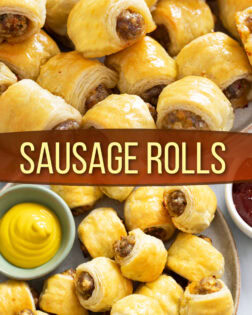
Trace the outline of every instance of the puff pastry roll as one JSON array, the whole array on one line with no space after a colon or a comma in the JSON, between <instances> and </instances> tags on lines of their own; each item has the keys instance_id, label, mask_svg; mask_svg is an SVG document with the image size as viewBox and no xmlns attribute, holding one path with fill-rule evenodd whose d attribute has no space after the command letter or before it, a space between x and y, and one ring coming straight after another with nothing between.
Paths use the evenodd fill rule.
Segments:
<instances>
[{"instance_id":1,"label":"puff pastry roll","mask_svg":"<svg viewBox=\"0 0 252 315\"><path fill-rule=\"evenodd\" d=\"M70 38L75 45L76 49L77 50L84 54L85 57L94 58L112 54L124 49L137 41L147 33L151 32L155 29L155 25L148 7L144 0L126 0L122 1L118 0L103 0L99 1L87 0L80 0L71 11L68 20L67 30Z\"/></svg>"},{"instance_id":2,"label":"puff pastry roll","mask_svg":"<svg viewBox=\"0 0 252 315\"><path fill-rule=\"evenodd\" d=\"M165 49L173 56L177 55L183 47L194 39L200 36L213 31L214 27L214 20L210 9L204 0L160 0L157 5L153 13L153 18L157 25L157 29L152 34L153 37L160 42Z\"/></svg>"},{"instance_id":3,"label":"puff pastry roll","mask_svg":"<svg viewBox=\"0 0 252 315\"><path fill-rule=\"evenodd\" d=\"M57 130L69 130L78 129L82 118L80 113L74 108L66 103L62 98L55 96L46 90L42 89L38 84L31 80L21 80L8 88L8 90L1 95L0 118L0 132L20 132L27 131L50 130L52 129Z\"/></svg>"},{"instance_id":4,"label":"puff pastry roll","mask_svg":"<svg viewBox=\"0 0 252 315\"><path fill-rule=\"evenodd\" d=\"M20 43L14 44L4 43L0 44L0 61L4 62L18 77L20 79L31 79L36 80L39 74L40 68L46 61L55 55L59 53L59 49L57 45L51 37L47 35L44 31L40 31L40 32L32 36L28 39Z\"/></svg>"},{"instance_id":5,"label":"puff pastry roll","mask_svg":"<svg viewBox=\"0 0 252 315\"><path fill-rule=\"evenodd\" d=\"M105 98L112 93L111 89L115 87L117 82L117 74L113 71L109 69L97 60L90 60L86 59L79 53L75 51L58 54L49 60L41 69L37 82L44 88L56 95L63 97L65 101L77 109L83 114L91 107Z\"/></svg>"},{"instance_id":6,"label":"puff pastry roll","mask_svg":"<svg viewBox=\"0 0 252 315\"><path fill-rule=\"evenodd\" d=\"M107 196L112 199L119 200L117 201L123 202L131 193L134 189L134 187L130 186L100 186L101 191Z\"/></svg>"},{"instance_id":7,"label":"puff pastry roll","mask_svg":"<svg viewBox=\"0 0 252 315\"><path fill-rule=\"evenodd\" d=\"M168 240L174 234L175 228L168 213L165 209L163 205L163 201L164 187L149 187L141 187L136 189L128 198L125 203L124 209L124 213L125 221L128 230L133 230L139 228L147 234L154 236L164 241Z\"/></svg>"},{"instance_id":8,"label":"puff pastry roll","mask_svg":"<svg viewBox=\"0 0 252 315\"><path fill-rule=\"evenodd\" d=\"M99 257L77 267L75 280L76 290L79 300L83 307L94 312L100 312L109 310L115 302L132 293L133 289L132 282L129 280L123 277L117 264L111 259L104 257Z\"/></svg>"},{"instance_id":9,"label":"puff pastry roll","mask_svg":"<svg viewBox=\"0 0 252 315\"><path fill-rule=\"evenodd\" d=\"M106 62L107 65L119 73L119 78L118 87L121 93L125 93L139 95L144 101L156 106L158 97L164 87L176 79L177 73L176 63L174 59L169 56L161 45L150 37L146 36L145 37L132 46L116 54L107 57Z\"/></svg>"},{"instance_id":10,"label":"puff pastry roll","mask_svg":"<svg viewBox=\"0 0 252 315\"><path fill-rule=\"evenodd\" d=\"M29 309L26 309L22 311L16 314L19 315L47 315L49 314L41 311L33 311Z\"/></svg>"},{"instance_id":11,"label":"puff pastry roll","mask_svg":"<svg viewBox=\"0 0 252 315\"><path fill-rule=\"evenodd\" d=\"M149 129L155 129L156 127L155 123L152 117L147 104L139 97L134 95L121 94L123 95L110 95L104 100L100 102L87 111L83 118L82 123L82 127L85 129L91 128L91 127L99 129L134 129L142 128Z\"/></svg>"},{"instance_id":12,"label":"puff pastry roll","mask_svg":"<svg viewBox=\"0 0 252 315\"><path fill-rule=\"evenodd\" d=\"M0 283L0 314L9 315L16 314L23 310L28 309L34 312L36 309L32 293L27 283L12 280L8 280L8 281Z\"/></svg>"},{"instance_id":13,"label":"puff pastry roll","mask_svg":"<svg viewBox=\"0 0 252 315\"><path fill-rule=\"evenodd\" d=\"M207 277L197 282L193 282L189 284L185 291L184 296L182 300L180 312L181 315L220 315L218 314L227 315L234 315L234 309L232 296L230 291L224 283L224 282L214 277Z\"/></svg>"},{"instance_id":14,"label":"puff pastry roll","mask_svg":"<svg viewBox=\"0 0 252 315\"><path fill-rule=\"evenodd\" d=\"M78 228L78 234L80 240L93 258L102 256L104 257L113 258L114 254L113 248L113 244L122 237L128 236L126 230L122 222L118 216L115 210L111 208L100 208L94 210L87 216L84 219L80 224Z\"/></svg>"},{"instance_id":15,"label":"puff pastry roll","mask_svg":"<svg viewBox=\"0 0 252 315\"><path fill-rule=\"evenodd\" d=\"M43 26L45 22L46 16L46 0L22 0L24 1L16 0L1 0L0 5L0 43L3 41L7 41L13 43L21 42L30 37L34 34L38 32Z\"/></svg>"},{"instance_id":16,"label":"puff pastry roll","mask_svg":"<svg viewBox=\"0 0 252 315\"><path fill-rule=\"evenodd\" d=\"M103 194L99 188L95 186L70 186L54 185L50 187L54 192L58 194L61 198L63 198L71 210L74 216L80 215L91 209L94 204L101 198Z\"/></svg>"},{"instance_id":17,"label":"puff pastry roll","mask_svg":"<svg viewBox=\"0 0 252 315\"><path fill-rule=\"evenodd\" d=\"M171 246L168 251L168 256L167 267L173 271L186 279L190 281L198 281L205 277L211 276L215 276L218 278L222 277L224 270L224 258L220 252L207 240L203 238L190 234L180 232L174 242Z\"/></svg>"},{"instance_id":18,"label":"puff pastry roll","mask_svg":"<svg viewBox=\"0 0 252 315\"><path fill-rule=\"evenodd\" d=\"M143 285L138 288L136 292L143 295L153 298L159 302L165 314L170 315L179 315L180 303L184 292L181 286L170 276L165 275L161 275L156 281L150 282Z\"/></svg>"},{"instance_id":19,"label":"puff pastry roll","mask_svg":"<svg viewBox=\"0 0 252 315\"><path fill-rule=\"evenodd\" d=\"M0 62L0 95L7 90L9 86L17 82L17 78L15 75L4 63Z\"/></svg>"},{"instance_id":20,"label":"puff pastry roll","mask_svg":"<svg viewBox=\"0 0 252 315\"><path fill-rule=\"evenodd\" d=\"M165 266L167 258L167 254L166 250L162 241L152 236L146 234L140 229L136 229L131 231L127 237L123 237L114 244L115 258L121 267L121 271L124 276L128 278L136 281L145 282L150 282L155 280L159 277L163 270Z\"/></svg>"},{"instance_id":21,"label":"puff pastry roll","mask_svg":"<svg viewBox=\"0 0 252 315\"><path fill-rule=\"evenodd\" d=\"M165 88L160 95L157 107L158 118L157 119L157 127L161 129L188 129L205 130L228 131L232 128L234 119L233 109L229 101L215 83L206 78L194 76L188 76L171 84Z\"/></svg>"},{"instance_id":22,"label":"puff pastry roll","mask_svg":"<svg viewBox=\"0 0 252 315\"><path fill-rule=\"evenodd\" d=\"M194 186L172 186L164 188L164 199L163 199L165 208L168 212L172 219L173 224L180 230L184 232L196 234L201 232L208 228L214 218L215 213L217 208L217 199L215 194L211 188L206 185Z\"/></svg>"},{"instance_id":23,"label":"puff pastry roll","mask_svg":"<svg viewBox=\"0 0 252 315\"><path fill-rule=\"evenodd\" d=\"M192 75L204 76L213 81L223 90L223 92L230 101L234 108L244 107L252 97L249 94L251 90L251 68L246 55L240 44L224 33L216 32L199 37L183 48L182 50L176 59L179 71L179 78Z\"/></svg>"},{"instance_id":24,"label":"puff pastry roll","mask_svg":"<svg viewBox=\"0 0 252 315\"><path fill-rule=\"evenodd\" d=\"M122 299L114 304L111 311L111 315L154 315L152 314L159 315L164 315L166 314L162 309L158 302L152 298L139 294L132 294Z\"/></svg>"},{"instance_id":25,"label":"puff pastry roll","mask_svg":"<svg viewBox=\"0 0 252 315\"><path fill-rule=\"evenodd\" d=\"M75 287L73 274L66 272L62 274L57 274L52 276L46 280L44 285L43 290L40 296L39 305L41 310L51 313L65 315L87 315L88 313L80 304L75 292Z\"/></svg>"}]
</instances>

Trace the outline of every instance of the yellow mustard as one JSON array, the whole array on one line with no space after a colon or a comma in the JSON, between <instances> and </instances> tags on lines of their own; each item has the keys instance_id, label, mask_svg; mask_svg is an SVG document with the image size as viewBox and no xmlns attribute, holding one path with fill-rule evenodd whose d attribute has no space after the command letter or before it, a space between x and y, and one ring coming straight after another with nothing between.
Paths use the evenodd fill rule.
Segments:
<instances>
[{"instance_id":1,"label":"yellow mustard","mask_svg":"<svg viewBox=\"0 0 252 315\"><path fill-rule=\"evenodd\" d=\"M21 203L11 208L0 220L0 252L9 262L18 267L25 268L34 268L42 265L50 260L56 253L60 247L61 239L61 227L57 216L48 208L42 205L34 203Z\"/></svg>"}]
</instances>

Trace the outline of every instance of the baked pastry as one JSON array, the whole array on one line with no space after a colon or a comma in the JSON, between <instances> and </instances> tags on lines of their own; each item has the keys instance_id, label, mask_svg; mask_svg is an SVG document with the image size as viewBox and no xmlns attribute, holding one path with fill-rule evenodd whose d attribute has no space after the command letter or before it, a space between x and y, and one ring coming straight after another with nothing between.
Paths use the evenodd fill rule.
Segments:
<instances>
[{"instance_id":1,"label":"baked pastry","mask_svg":"<svg viewBox=\"0 0 252 315\"><path fill-rule=\"evenodd\" d=\"M114 304L111 311L111 315L154 315L152 314L159 315L164 315L166 314L162 309L158 302L152 298L143 295L137 294L132 294L122 299Z\"/></svg>"},{"instance_id":2,"label":"baked pastry","mask_svg":"<svg viewBox=\"0 0 252 315\"><path fill-rule=\"evenodd\" d=\"M147 234L154 236L164 241L168 240L172 236L175 231L175 228L168 213L165 209L163 205L163 201L164 187L147 186L138 188L133 192L131 194L125 202L124 211L125 222L128 230L133 230L139 228Z\"/></svg>"},{"instance_id":3,"label":"baked pastry","mask_svg":"<svg viewBox=\"0 0 252 315\"><path fill-rule=\"evenodd\" d=\"M33 311L29 309L24 309L26 310L23 310L16 314L19 315L48 315L50 314L40 311Z\"/></svg>"},{"instance_id":4,"label":"baked pastry","mask_svg":"<svg viewBox=\"0 0 252 315\"><path fill-rule=\"evenodd\" d=\"M183 315L220 315L218 314L227 315L234 315L234 309L232 296L230 291L224 283L224 282L214 277L207 277L199 281L190 283L186 289L181 303L180 314Z\"/></svg>"},{"instance_id":5,"label":"baked pastry","mask_svg":"<svg viewBox=\"0 0 252 315\"><path fill-rule=\"evenodd\" d=\"M80 240L93 258L98 257L103 257L114 258L113 243L122 237L128 236L126 230L122 222L118 216L115 210L111 208L99 208L94 210L87 216L83 220L80 224L78 228L78 235Z\"/></svg>"},{"instance_id":6,"label":"baked pastry","mask_svg":"<svg viewBox=\"0 0 252 315\"><path fill-rule=\"evenodd\" d=\"M209 227L211 223L214 218L217 207L217 199L215 194L209 186L205 185L193 186L169 186L164 189L163 199L165 208L168 212L172 219L173 224L180 230L187 233L194 233L192 234L200 233Z\"/></svg>"},{"instance_id":7,"label":"baked pastry","mask_svg":"<svg viewBox=\"0 0 252 315\"><path fill-rule=\"evenodd\" d=\"M90 210L95 203L101 198L103 194L99 188L95 186L74 186L58 185L54 185L50 187L54 192L58 194L61 198L63 198L71 210L74 216L80 215Z\"/></svg>"},{"instance_id":8,"label":"baked pastry","mask_svg":"<svg viewBox=\"0 0 252 315\"><path fill-rule=\"evenodd\" d=\"M106 57L106 64L113 69L115 69L119 74L119 78L118 87L121 93L125 93L139 95L144 101L153 105L157 104L158 97L164 87L175 80L177 75L177 69L175 60L171 58L161 45L149 36L145 36L145 37L132 46L116 54Z\"/></svg>"},{"instance_id":9,"label":"baked pastry","mask_svg":"<svg viewBox=\"0 0 252 315\"><path fill-rule=\"evenodd\" d=\"M159 0L145 0L146 3L151 10L152 10L158 1Z\"/></svg>"},{"instance_id":10,"label":"baked pastry","mask_svg":"<svg viewBox=\"0 0 252 315\"><path fill-rule=\"evenodd\" d=\"M100 190L107 196L112 199L119 200L117 201L123 202L131 193L134 189L134 187L130 186L99 186Z\"/></svg>"},{"instance_id":11,"label":"baked pastry","mask_svg":"<svg viewBox=\"0 0 252 315\"><path fill-rule=\"evenodd\" d=\"M17 78L15 75L4 63L0 62L0 95L8 89L8 87L17 82Z\"/></svg>"},{"instance_id":12,"label":"baked pastry","mask_svg":"<svg viewBox=\"0 0 252 315\"><path fill-rule=\"evenodd\" d=\"M155 39L160 42L165 49L173 56L177 55L183 47L194 39L200 36L213 31L214 27L214 19L210 9L204 0L160 0L157 5L153 13L153 18L157 25L157 29L151 34Z\"/></svg>"},{"instance_id":13,"label":"baked pastry","mask_svg":"<svg viewBox=\"0 0 252 315\"><path fill-rule=\"evenodd\" d=\"M5 43L0 44L0 61L4 62L18 77L20 79L31 79L36 80L39 74L40 68L46 61L55 55L59 53L59 49L57 45L51 37L47 35L44 31L40 31L26 40L20 43L13 44Z\"/></svg>"},{"instance_id":14,"label":"baked pastry","mask_svg":"<svg viewBox=\"0 0 252 315\"><path fill-rule=\"evenodd\" d=\"M43 26L45 22L46 14L46 0L27 0L23 1L17 0L1 0L0 5L0 43L3 41L7 41L13 43L21 42L30 37L34 34L38 32Z\"/></svg>"},{"instance_id":15,"label":"baked pastry","mask_svg":"<svg viewBox=\"0 0 252 315\"><path fill-rule=\"evenodd\" d=\"M80 304L75 292L75 288L73 274L66 272L62 274L57 274L52 276L46 280L44 285L43 290L40 296L39 305L41 310L51 313L65 315L87 315L88 313Z\"/></svg>"},{"instance_id":16,"label":"baked pastry","mask_svg":"<svg viewBox=\"0 0 252 315\"><path fill-rule=\"evenodd\" d=\"M9 280L8 281L0 283L0 314L8 315L12 315L17 313L25 309L28 309L34 312L36 309L33 296L31 291L27 283L19 281Z\"/></svg>"},{"instance_id":17,"label":"baked pastry","mask_svg":"<svg viewBox=\"0 0 252 315\"><path fill-rule=\"evenodd\" d=\"M174 315L179 315L180 303L184 292L181 286L170 276L162 275L155 281L144 284L137 289L136 293L144 295L153 298L159 302L165 314Z\"/></svg>"},{"instance_id":18,"label":"baked pastry","mask_svg":"<svg viewBox=\"0 0 252 315\"><path fill-rule=\"evenodd\" d=\"M122 274L126 277L133 280L143 282L150 282L156 280L161 274L164 269L166 263L167 257L167 252L162 241L152 236L146 234L139 229L134 230L129 232L129 234L127 237L123 237L114 244L115 258L118 264L120 265Z\"/></svg>"},{"instance_id":19,"label":"baked pastry","mask_svg":"<svg viewBox=\"0 0 252 315\"><path fill-rule=\"evenodd\" d=\"M157 109L158 116L157 121L157 127L161 129L188 129L205 130L228 131L232 128L234 119L233 109L229 101L215 83L206 78L194 76L188 76L171 84L165 88L160 95L158 102Z\"/></svg>"},{"instance_id":20,"label":"baked pastry","mask_svg":"<svg viewBox=\"0 0 252 315\"><path fill-rule=\"evenodd\" d=\"M206 239L190 234L180 232L174 242L168 250L168 254L167 267L173 271L186 279L190 281L198 281L205 277L212 276L216 276L217 278L221 278L224 272L224 258L220 252Z\"/></svg>"},{"instance_id":21,"label":"baked pastry","mask_svg":"<svg viewBox=\"0 0 252 315\"><path fill-rule=\"evenodd\" d=\"M104 257L100 257L92 260L79 266L76 271L75 283L77 295L82 306L85 308L94 312L100 312L109 310L115 302L132 293L133 289L132 282L129 280L123 277L117 264L111 259Z\"/></svg>"},{"instance_id":22,"label":"baked pastry","mask_svg":"<svg viewBox=\"0 0 252 315\"><path fill-rule=\"evenodd\" d=\"M74 108L66 103L62 98L55 96L49 92L41 88L38 84L31 80L22 80L10 86L1 96L0 117L0 132L17 132L28 131L49 130L53 129L58 130L69 130L78 128L82 118L79 112Z\"/></svg>"},{"instance_id":23,"label":"baked pastry","mask_svg":"<svg viewBox=\"0 0 252 315\"><path fill-rule=\"evenodd\" d=\"M117 82L117 74L113 71L109 69L97 60L90 60L86 59L79 53L75 51L65 53L60 53L49 60L41 69L37 82L44 88L56 95L63 97L65 101L77 109L83 114L94 105L104 99L113 92L110 90L115 87Z\"/></svg>"},{"instance_id":24,"label":"baked pastry","mask_svg":"<svg viewBox=\"0 0 252 315\"><path fill-rule=\"evenodd\" d=\"M209 34L205 35L196 39L182 49L176 59L180 78L187 76L194 75L203 76L215 82L220 88L232 104L234 108L244 107L252 97L249 94L251 90L251 68L246 55L240 44L224 33L218 32Z\"/></svg>"},{"instance_id":25,"label":"baked pastry","mask_svg":"<svg viewBox=\"0 0 252 315\"><path fill-rule=\"evenodd\" d=\"M147 33L152 32L155 28L155 24L152 19L152 17L145 0L126 0L122 1L116 0L104 0L100 1L86 0L80 0L74 7L70 13L68 20L67 30L70 38L74 44L77 50L84 54L85 57L92 58L101 57L115 53L131 45L137 41Z\"/></svg>"},{"instance_id":26,"label":"baked pastry","mask_svg":"<svg viewBox=\"0 0 252 315\"><path fill-rule=\"evenodd\" d=\"M156 127L155 123L151 115L147 105L140 97L133 95L121 94L123 95L110 95L104 100L100 102L87 111L83 118L82 123L82 127L85 129L91 128L91 127L99 129L127 129L136 128L155 129Z\"/></svg>"}]
</instances>

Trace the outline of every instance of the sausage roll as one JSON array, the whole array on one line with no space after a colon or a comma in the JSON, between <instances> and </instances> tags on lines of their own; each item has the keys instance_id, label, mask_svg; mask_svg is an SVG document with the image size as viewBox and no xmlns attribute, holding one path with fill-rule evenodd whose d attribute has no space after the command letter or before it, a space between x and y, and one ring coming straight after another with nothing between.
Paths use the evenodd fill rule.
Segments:
<instances>
[{"instance_id":1,"label":"sausage roll","mask_svg":"<svg viewBox=\"0 0 252 315\"><path fill-rule=\"evenodd\" d=\"M167 267L173 271L186 279L190 281L198 281L205 277L211 276L215 276L218 278L222 277L224 270L224 258L220 252L207 240L201 237L190 234L180 232L174 242L171 246L168 251L168 256Z\"/></svg>"},{"instance_id":2,"label":"sausage roll","mask_svg":"<svg viewBox=\"0 0 252 315\"><path fill-rule=\"evenodd\" d=\"M190 283L186 289L182 301L180 311L180 315L220 315L218 314L227 315L234 315L234 309L232 296L230 291L224 283L220 280L213 277L207 277L199 281Z\"/></svg>"},{"instance_id":3,"label":"sausage roll","mask_svg":"<svg viewBox=\"0 0 252 315\"><path fill-rule=\"evenodd\" d=\"M158 302L152 298L139 294L132 294L122 299L114 304L111 311L111 315L155 315L164 315L166 314L162 309Z\"/></svg>"},{"instance_id":4,"label":"sausage roll","mask_svg":"<svg viewBox=\"0 0 252 315\"><path fill-rule=\"evenodd\" d=\"M83 118L82 123L82 127L85 129L91 128L104 129L134 129L142 128L149 129L155 129L156 127L155 123L152 117L147 104L138 96L132 95L122 94L124 95L110 95L104 100L100 102L87 111Z\"/></svg>"},{"instance_id":5,"label":"sausage roll","mask_svg":"<svg viewBox=\"0 0 252 315\"><path fill-rule=\"evenodd\" d=\"M25 309L25 310L20 311L22 312L17 313L17 315L47 315L49 314L41 311L33 311L29 309Z\"/></svg>"},{"instance_id":6,"label":"sausage roll","mask_svg":"<svg viewBox=\"0 0 252 315\"><path fill-rule=\"evenodd\" d=\"M146 234L139 229L134 229L136 230L131 231L127 237L123 237L114 244L115 258L121 267L121 271L124 276L128 278L136 281L145 282L150 282L156 280L160 275L164 269L166 263L167 257L167 252L162 241L152 236Z\"/></svg>"},{"instance_id":7,"label":"sausage roll","mask_svg":"<svg viewBox=\"0 0 252 315\"><path fill-rule=\"evenodd\" d=\"M124 209L124 213L125 221L128 230L132 230L138 228L142 230L147 234L154 236L164 241L168 240L173 234L175 230L174 226L168 213L165 209L163 205L163 201L164 187L149 187L141 187L136 189L128 198L125 203Z\"/></svg>"},{"instance_id":8,"label":"sausage roll","mask_svg":"<svg viewBox=\"0 0 252 315\"><path fill-rule=\"evenodd\" d=\"M17 82L17 78L15 75L4 63L0 62L0 95L8 89L8 87Z\"/></svg>"},{"instance_id":9,"label":"sausage roll","mask_svg":"<svg viewBox=\"0 0 252 315\"><path fill-rule=\"evenodd\" d=\"M217 199L215 194L210 187L206 185L202 185L198 186L171 186L164 189L163 199L165 208L168 212L172 219L173 224L180 230L187 233L194 233L192 234L200 233L209 227L214 217L217 207Z\"/></svg>"},{"instance_id":10,"label":"sausage roll","mask_svg":"<svg viewBox=\"0 0 252 315\"><path fill-rule=\"evenodd\" d=\"M157 29L152 34L153 37L160 42L165 49L173 56L177 55L183 47L194 39L200 36L213 31L214 27L214 19L210 9L205 1L199 0L160 0L157 5L153 13L153 18L157 25Z\"/></svg>"},{"instance_id":11,"label":"sausage roll","mask_svg":"<svg viewBox=\"0 0 252 315\"><path fill-rule=\"evenodd\" d=\"M0 44L0 61L4 62L18 77L20 79L31 79L36 80L39 74L40 68L45 62L53 56L59 53L59 49L57 45L50 36L47 35L44 31L40 31L40 32L34 35L25 41L21 43L14 44L4 43Z\"/></svg>"},{"instance_id":12,"label":"sausage roll","mask_svg":"<svg viewBox=\"0 0 252 315\"><path fill-rule=\"evenodd\" d=\"M117 70L119 77L118 87L121 93L135 94L141 96L144 101L153 105L157 104L158 97L164 87L175 80L177 75L177 70L175 60L169 56L161 45L150 37L146 36L144 38L132 46L121 52L107 57L106 64L113 69Z\"/></svg>"},{"instance_id":13,"label":"sausage roll","mask_svg":"<svg viewBox=\"0 0 252 315\"><path fill-rule=\"evenodd\" d=\"M71 210L74 216L80 215L91 209L94 204L101 198L103 194L99 188L95 186L69 186L55 185L50 188L56 193L62 198L63 198Z\"/></svg>"},{"instance_id":14,"label":"sausage roll","mask_svg":"<svg viewBox=\"0 0 252 315\"><path fill-rule=\"evenodd\" d=\"M33 296L31 291L27 283L12 280L8 280L8 281L0 283L0 314L7 315L12 315L17 313L23 310L28 309L34 312L36 309Z\"/></svg>"},{"instance_id":15,"label":"sausage roll","mask_svg":"<svg viewBox=\"0 0 252 315\"><path fill-rule=\"evenodd\" d=\"M29 131L48 130L52 129L57 130L67 130L78 129L82 118L80 113L74 108L66 103L62 98L55 96L46 90L42 89L38 84L31 80L21 80L8 88L8 90L1 95L0 118L0 132L16 132Z\"/></svg>"},{"instance_id":16,"label":"sausage roll","mask_svg":"<svg viewBox=\"0 0 252 315\"><path fill-rule=\"evenodd\" d=\"M90 108L107 97L111 93L111 89L115 87L117 82L117 74L113 71L109 69L97 60L90 60L86 59L79 53L75 51L58 54L49 60L41 69L41 71L37 81L41 86L56 95L63 97L65 101L77 109L83 114Z\"/></svg>"},{"instance_id":17,"label":"sausage roll","mask_svg":"<svg viewBox=\"0 0 252 315\"><path fill-rule=\"evenodd\" d=\"M192 75L204 76L213 81L223 90L223 92L230 101L234 108L243 107L247 104L251 97L249 93L251 89L251 68L246 55L240 44L224 33L216 32L199 37L183 48L182 50L176 59L179 72L179 78Z\"/></svg>"},{"instance_id":18,"label":"sausage roll","mask_svg":"<svg viewBox=\"0 0 252 315\"><path fill-rule=\"evenodd\" d=\"M171 84L165 88L160 95L158 102L157 109L158 116L157 121L157 127L161 129L188 129L205 130L228 131L232 128L234 119L233 109L229 101L215 83L206 78L194 76L188 76Z\"/></svg>"},{"instance_id":19,"label":"sausage roll","mask_svg":"<svg viewBox=\"0 0 252 315\"><path fill-rule=\"evenodd\" d=\"M52 276L46 280L44 285L43 290L40 296L39 305L41 310L51 313L65 315L87 315L88 313L80 304L75 292L75 288L73 275L70 273L65 273L61 274L57 274Z\"/></svg>"},{"instance_id":20,"label":"sausage roll","mask_svg":"<svg viewBox=\"0 0 252 315\"><path fill-rule=\"evenodd\" d=\"M156 281L150 282L143 285L138 288L136 292L143 295L153 298L159 302L165 314L170 315L179 315L180 303L184 292L181 286L170 276L165 275L161 275Z\"/></svg>"},{"instance_id":21,"label":"sausage roll","mask_svg":"<svg viewBox=\"0 0 252 315\"><path fill-rule=\"evenodd\" d=\"M112 199L119 200L117 201L123 202L131 193L134 189L134 187L128 186L100 186L101 191L107 196Z\"/></svg>"},{"instance_id":22,"label":"sausage roll","mask_svg":"<svg viewBox=\"0 0 252 315\"><path fill-rule=\"evenodd\" d=\"M42 28L45 22L46 14L46 0L27 0L23 1L17 0L1 0L0 5L0 42L7 41L13 43L22 42L36 33Z\"/></svg>"},{"instance_id":23,"label":"sausage roll","mask_svg":"<svg viewBox=\"0 0 252 315\"><path fill-rule=\"evenodd\" d=\"M87 216L84 219L80 224L78 228L78 234L80 240L93 258L102 256L104 257L113 258L114 254L113 248L113 244L122 237L128 236L126 230L122 222L118 216L115 210L111 208L100 208L94 210Z\"/></svg>"},{"instance_id":24,"label":"sausage roll","mask_svg":"<svg viewBox=\"0 0 252 315\"><path fill-rule=\"evenodd\" d=\"M145 0L146 3L151 10L152 10L158 1L159 0Z\"/></svg>"},{"instance_id":25,"label":"sausage roll","mask_svg":"<svg viewBox=\"0 0 252 315\"><path fill-rule=\"evenodd\" d=\"M117 264L111 259L104 257L100 257L92 260L79 266L76 271L75 283L77 295L82 306L85 308L94 312L100 312L109 310L115 302L132 293L133 289L132 282L129 280L123 277Z\"/></svg>"},{"instance_id":26,"label":"sausage roll","mask_svg":"<svg viewBox=\"0 0 252 315\"><path fill-rule=\"evenodd\" d=\"M99 1L87 0L80 0L71 11L68 20L67 30L70 38L75 45L76 49L77 50L84 54L85 57L94 58L112 54L117 52L133 44L146 34L154 30L155 29L155 25L145 0L126 0L122 1L118 0L103 0Z\"/></svg>"}]
</instances>

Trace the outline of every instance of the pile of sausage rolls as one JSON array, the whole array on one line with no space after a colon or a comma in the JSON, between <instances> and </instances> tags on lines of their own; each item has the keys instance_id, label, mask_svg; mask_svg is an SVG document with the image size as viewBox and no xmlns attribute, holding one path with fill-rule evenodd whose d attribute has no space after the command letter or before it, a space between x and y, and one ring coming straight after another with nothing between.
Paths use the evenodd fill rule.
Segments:
<instances>
[{"instance_id":1,"label":"pile of sausage rolls","mask_svg":"<svg viewBox=\"0 0 252 315\"><path fill-rule=\"evenodd\" d=\"M30 288L27 283L10 280L0 284L0 314L13 315L38 315L47 314L70 315L85 315L93 313L119 315L234 315L234 305L232 295L229 289L221 279L224 273L225 265L224 257L209 237L203 234L213 221L217 206L217 199L210 187L206 186L180 186L114 187L56 186L51 187L68 205L75 216L82 216L78 228L78 236L80 243L80 249L84 253L83 263L59 274L52 275L46 279L40 295ZM116 209L109 207L95 207L95 203L104 195L124 203L123 220Z\"/></svg>"}]
</instances>

